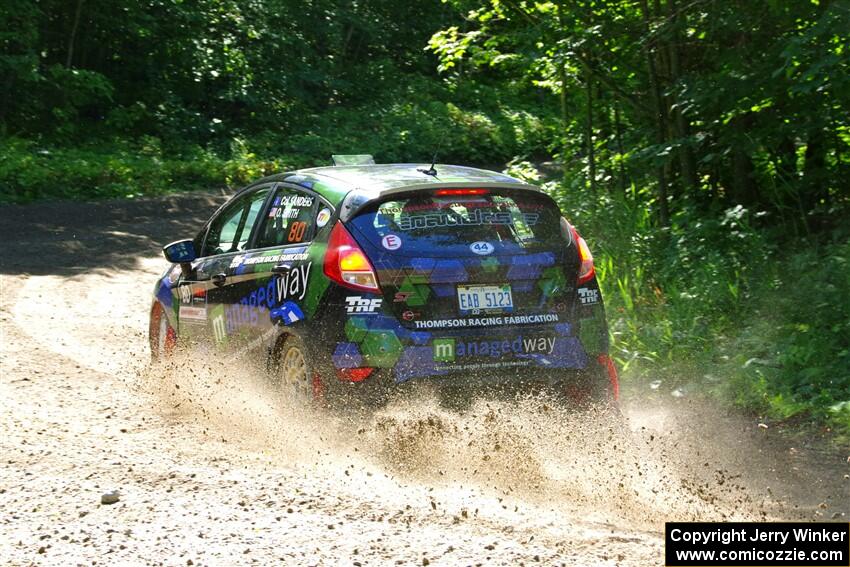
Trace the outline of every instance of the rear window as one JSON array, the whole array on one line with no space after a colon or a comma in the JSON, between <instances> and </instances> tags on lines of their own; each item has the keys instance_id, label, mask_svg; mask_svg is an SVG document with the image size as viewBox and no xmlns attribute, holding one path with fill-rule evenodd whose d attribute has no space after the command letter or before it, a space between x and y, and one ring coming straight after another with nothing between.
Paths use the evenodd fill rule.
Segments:
<instances>
[{"instance_id":1,"label":"rear window","mask_svg":"<svg viewBox=\"0 0 850 567\"><path fill-rule=\"evenodd\" d=\"M402 255L434 255L442 256L475 252L470 246L476 243L487 243L493 247L479 246L479 251L512 252L550 247L560 242L560 212L551 200L544 196L531 193L495 192L482 195L437 196L432 193L385 201L367 209L351 221L355 229L375 245Z\"/></svg>"}]
</instances>

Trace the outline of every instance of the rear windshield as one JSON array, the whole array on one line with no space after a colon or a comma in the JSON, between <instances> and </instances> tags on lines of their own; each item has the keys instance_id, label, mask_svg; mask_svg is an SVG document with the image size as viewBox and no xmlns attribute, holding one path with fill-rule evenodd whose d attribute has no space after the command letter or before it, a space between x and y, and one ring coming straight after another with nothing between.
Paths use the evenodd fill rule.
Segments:
<instances>
[{"instance_id":1,"label":"rear windshield","mask_svg":"<svg viewBox=\"0 0 850 567\"><path fill-rule=\"evenodd\" d=\"M480 195L437 196L432 193L382 202L366 210L351 221L357 231L375 245L402 255L432 255L439 256L470 253L472 244L484 242L490 244L495 252L513 252L550 247L560 242L559 210L548 197L532 193L499 192Z\"/></svg>"}]
</instances>

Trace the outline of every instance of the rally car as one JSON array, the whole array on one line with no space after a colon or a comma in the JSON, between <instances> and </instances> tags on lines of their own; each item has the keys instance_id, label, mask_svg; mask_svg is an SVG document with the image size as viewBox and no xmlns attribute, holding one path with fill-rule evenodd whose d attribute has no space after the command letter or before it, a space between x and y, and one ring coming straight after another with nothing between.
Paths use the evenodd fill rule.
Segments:
<instances>
[{"instance_id":1,"label":"rally car","mask_svg":"<svg viewBox=\"0 0 850 567\"><path fill-rule=\"evenodd\" d=\"M182 346L192 356L223 356L236 367L246 357L267 362L269 371L281 388L291 388L314 400L340 399L375 400L415 382L429 381L439 386L504 386L522 393L542 384L576 403L611 402L618 397L617 371L608 353L609 339L603 304L589 247L550 197L540 189L501 173L455 165L375 164L367 156L355 164L312 168L266 177L237 192L217 210L193 239L174 242L162 248L170 266L156 283L150 317L150 346L154 360L166 357Z\"/></svg>"}]
</instances>

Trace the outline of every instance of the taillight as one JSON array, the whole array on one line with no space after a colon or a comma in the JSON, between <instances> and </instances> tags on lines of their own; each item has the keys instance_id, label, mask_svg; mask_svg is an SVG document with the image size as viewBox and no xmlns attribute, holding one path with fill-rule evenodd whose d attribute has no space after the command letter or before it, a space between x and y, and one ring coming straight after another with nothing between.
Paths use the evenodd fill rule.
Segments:
<instances>
[{"instance_id":1,"label":"taillight","mask_svg":"<svg viewBox=\"0 0 850 567\"><path fill-rule=\"evenodd\" d=\"M489 189L482 189L472 188L470 189L442 189L436 190L434 194L437 196L476 196L489 194Z\"/></svg>"},{"instance_id":2,"label":"taillight","mask_svg":"<svg viewBox=\"0 0 850 567\"><path fill-rule=\"evenodd\" d=\"M340 368L336 369L337 375L340 380L356 383L363 381L373 373L375 369L371 367L361 367L357 368Z\"/></svg>"},{"instance_id":3,"label":"taillight","mask_svg":"<svg viewBox=\"0 0 850 567\"><path fill-rule=\"evenodd\" d=\"M330 234L324 264L324 272L326 276L341 285L358 290L374 292L379 290L377 278L369 260L339 220Z\"/></svg>"},{"instance_id":4,"label":"taillight","mask_svg":"<svg viewBox=\"0 0 850 567\"><path fill-rule=\"evenodd\" d=\"M595 274L595 270L592 255L587 244L574 227L568 224L572 237L572 242L575 243L578 249L580 261L580 266L577 280L577 284L581 284L586 282L593 278Z\"/></svg>"}]
</instances>

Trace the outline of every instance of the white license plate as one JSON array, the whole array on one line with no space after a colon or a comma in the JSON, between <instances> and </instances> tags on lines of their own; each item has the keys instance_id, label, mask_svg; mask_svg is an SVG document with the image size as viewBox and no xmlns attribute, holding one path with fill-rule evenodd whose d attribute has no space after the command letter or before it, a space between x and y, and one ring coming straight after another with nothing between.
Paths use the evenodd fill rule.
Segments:
<instances>
[{"instance_id":1,"label":"white license plate","mask_svg":"<svg viewBox=\"0 0 850 567\"><path fill-rule=\"evenodd\" d=\"M513 304L511 287L508 283L500 285L475 285L469 286L457 285L457 292L460 314L495 313L505 313L513 311Z\"/></svg>"}]
</instances>

